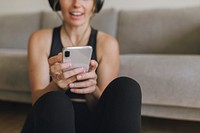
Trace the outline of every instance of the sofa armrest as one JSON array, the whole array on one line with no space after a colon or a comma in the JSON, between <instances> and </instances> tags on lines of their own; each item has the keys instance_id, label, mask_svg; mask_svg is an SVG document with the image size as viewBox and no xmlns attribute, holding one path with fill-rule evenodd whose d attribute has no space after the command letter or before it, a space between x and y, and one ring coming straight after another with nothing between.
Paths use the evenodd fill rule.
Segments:
<instances>
[{"instance_id":1,"label":"sofa armrest","mask_svg":"<svg viewBox=\"0 0 200 133\"><path fill-rule=\"evenodd\" d=\"M5 49L0 49L0 90L11 91L26 91L26 92L30 91L29 88L27 69L27 51L25 50L6 49Z\"/></svg>"}]
</instances>

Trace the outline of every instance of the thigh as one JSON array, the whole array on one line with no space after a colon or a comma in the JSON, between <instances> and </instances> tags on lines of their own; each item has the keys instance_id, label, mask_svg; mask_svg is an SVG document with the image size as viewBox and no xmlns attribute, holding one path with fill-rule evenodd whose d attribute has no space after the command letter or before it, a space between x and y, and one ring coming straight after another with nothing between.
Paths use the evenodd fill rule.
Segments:
<instances>
[{"instance_id":1,"label":"thigh","mask_svg":"<svg viewBox=\"0 0 200 133\"><path fill-rule=\"evenodd\" d=\"M27 118L27 120L24 125L24 127L22 130L23 133L28 133L32 132L39 133L43 133L47 132L50 133L61 133L65 132L70 133L75 133L74 118L74 110L72 104L70 100L64 93L57 91L52 91L54 92L49 92L40 97L36 103L34 105L31 112Z\"/></svg>"}]
</instances>

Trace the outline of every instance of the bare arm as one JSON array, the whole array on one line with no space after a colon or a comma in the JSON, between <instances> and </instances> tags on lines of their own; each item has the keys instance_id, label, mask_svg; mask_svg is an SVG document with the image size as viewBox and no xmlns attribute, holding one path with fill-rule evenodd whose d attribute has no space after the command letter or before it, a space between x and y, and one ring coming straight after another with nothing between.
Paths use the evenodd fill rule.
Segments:
<instances>
[{"instance_id":1,"label":"bare arm","mask_svg":"<svg viewBox=\"0 0 200 133\"><path fill-rule=\"evenodd\" d=\"M39 97L45 93L51 91L58 89L58 88L54 82L50 83L49 80L49 70L48 57L47 46L44 45L49 42L46 40L44 35L42 34L45 32L46 34L46 31L42 31L39 32L33 33L29 40L28 53L28 58L29 78L31 87L32 97L32 103L34 104ZM43 37L44 39L41 38Z\"/></svg>"},{"instance_id":2,"label":"bare arm","mask_svg":"<svg viewBox=\"0 0 200 133\"><path fill-rule=\"evenodd\" d=\"M97 91L96 90L94 94L96 97L100 97L103 92L107 86L111 81L117 77L119 70L119 61L120 63L119 56L119 46L117 41L113 38L109 36L105 38L102 38L103 41L101 43L101 41L99 42L103 45L101 49L97 54L101 57L99 62L99 66L97 70L98 79L97 80L98 85L97 83L98 88Z\"/></svg>"}]
</instances>

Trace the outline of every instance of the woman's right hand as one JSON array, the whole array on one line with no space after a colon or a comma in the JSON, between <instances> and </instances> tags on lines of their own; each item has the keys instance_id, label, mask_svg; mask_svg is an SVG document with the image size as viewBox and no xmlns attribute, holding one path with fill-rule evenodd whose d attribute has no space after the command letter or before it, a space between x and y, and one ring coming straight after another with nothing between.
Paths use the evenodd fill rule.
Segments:
<instances>
[{"instance_id":1,"label":"woman's right hand","mask_svg":"<svg viewBox=\"0 0 200 133\"><path fill-rule=\"evenodd\" d=\"M50 73L50 77L51 76L53 81L57 84L58 87L64 90L67 90L69 88L69 84L75 82L77 79L76 75L84 72L84 69L82 68L78 68L67 71L64 70L67 69L68 69L72 67L71 63L62 63L62 53L59 53L59 54L48 59L50 70L49 69Z\"/></svg>"}]
</instances>

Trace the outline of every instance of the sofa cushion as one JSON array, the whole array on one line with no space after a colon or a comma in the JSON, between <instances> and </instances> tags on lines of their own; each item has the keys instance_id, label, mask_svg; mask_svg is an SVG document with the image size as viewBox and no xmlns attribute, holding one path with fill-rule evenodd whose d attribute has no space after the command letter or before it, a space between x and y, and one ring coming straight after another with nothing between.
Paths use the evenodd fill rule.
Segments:
<instances>
[{"instance_id":1,"label":"sofa cushion","mask_svg":"<svg viewBox=\"0 0 200 133\"><path fill-rule=\"evenodd\" d=\"M21 49L25 49L27 48L28 40L29 37L32 32L38 29L39 29L40 23L40 13L30 13L26 14L20 14L4 15L0 16L0 48L12 48Z\"/></svg>"},{"instance_id":2,"label":"sofa cushion","mask_svg":"<svg viewBox=\"0 0 200 133\"><path fill-rule=\"evenodd\" d=\"M0 89L1 91L5 91L26 92L30 92L29 82L28 79L27 60L27 51L25 50L7 49L0 49L0 62L1 60L0 67Z\"/></svg>"},{"instance_id":3,"label":"sofa cushion","mask_svg":"<svg viewBox=\"0 0 200 133\"><path fill-rule=\"evenodd\" d=\"M137 81L138 81L141 87L142 91L142 115L145 116L175 119L186 120L200 121L200 103L199 99L200 95L199 91L200 85L199 78L200 80L200 57L197 55L167 55L161 54L163 55L155 54L129 54L131 55L125 54L127 55L120 55L121 63L119 76L127 76L131 77Z\"/></svg>"},{"instance_id":4,"label":"sofa cushion","mask_svg":"<svg viewBox=\"0 0 200 133\"><path fill-rule=\"evenodd\" d=\"M16 91L4 90L0 90L0 100L6 101L17 102L28 103L30 104L32 100L31 99L31 95L30 91L26 92L28 91Z\"/></svg>"},{"instance_id":5,"label":"sofa cushion","mask_svg":"<svg viewBox=\"0 0 200 133\"><path fill-rule=\"evenodd\" d=\"M93 27L97 29L105 32L113 36L116 36L117 26L118 22L117 18L118 20L118 12L116 10L112 9L106 9L102 10L99 14L97 14L92 18L91 23Z\"/></svg>"},{"instance_id":6,"label":"sofa cushion","mask_svg":"<svg viewBox=\"0 0 200 133\"><path fill-rule=\"evenodd\" d=\"M121 63L120 76L124 75L129 76L133 78L138 81L141 86L143 94L143 104L163 106L181 107L188 108L196 108L200 109L200 100L199 102L200 95L199 91L200 85L199 78L200 80L200 57L196 55L167 55L161 54L163 55L155 54L157 55L143 54L131 54L129 55L121 55Z\"/></svg>"},{"instance_id":7,"label":"sofa cushion","mask_svg":"<svg viewBox=\"0 0 200 133\"><path fill-rule=\"evenodd\" d=\"M152 53L183 54L200 54L200 15L198 14L200 11L200 7L193 7L191 8L167 9L160 9L142 10L138 10L120 11L119 16L119 27L117 37L120 43L121 53L125 54L126 53Z\"/></svg>"},{"instance_id":8,"label":"sofa cushion","mask_svg":"<svg viewBox=\"0 0 200 133\"><path fill-rule=\"evenodd\" d=\"M41 22L41 27L42 29L55 27L61 25L62 23L62 18L59 17L59 15L62 15L58 13L60 12L54 12L52 11L48 12L50 11L46 11L42 13Z\"/></svg>"},{"instance_id":9,"label":"sofa cushion","mask_svg":"<svg viewBox=\"0 0 200 133\"><path fill-rule=\"evenodd\" d=\"M114 36L116 35L117 21L117 11L116 11L113 9L104 9L106 10L102 10L99 14L95 14L95 15L91 20L91 25L95 28L103 31L109 34ZM60 18L59 16L59 12L44 12L42 16L41 28L51 28L62 24L62 14Z\"/></svg>"}]
</instances>

